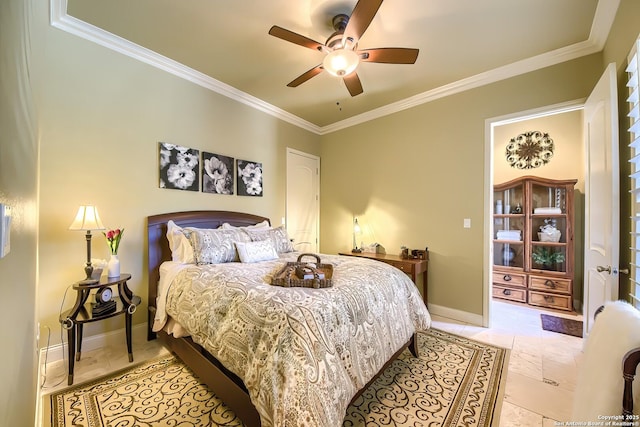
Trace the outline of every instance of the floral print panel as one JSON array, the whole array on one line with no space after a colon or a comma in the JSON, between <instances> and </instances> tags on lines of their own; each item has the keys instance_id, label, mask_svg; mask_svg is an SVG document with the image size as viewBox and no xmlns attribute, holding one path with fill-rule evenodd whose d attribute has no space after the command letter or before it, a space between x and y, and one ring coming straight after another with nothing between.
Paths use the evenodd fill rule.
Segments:
<instances>
[{"instance_id":1,"label":"floral print panel","mask_svg":"<svg viewBox=\"0 0 640 427\"><path fill-rule=\"evenodd\" d=\"M160 171L160 188L175 189L193 191L199 191L199 150L168 143L160 142L160 157L159 161Z\"/></svg>"},{"instance_id":2,"label":"floral print panel","mask_svg":"<svg viewBox=\"0 0 640 427\"><path fill-rule=\"evenodd\" d=\"M237 194L241 196L263 196L263 190L262 165L261 163L244 160L237 160L237 172L238 176L237 183Z\"/></svg>"},{"instance_id":3,"label":"floral print panel","mask_svg":"<svg viewBox=\"0 0 640 427\"><path fill-rule=\"evenodd\" d=\"M210 193L232 195L234 194L234 158L218 154L203 152L202 192Z\"/></svg>"}]
</instances>

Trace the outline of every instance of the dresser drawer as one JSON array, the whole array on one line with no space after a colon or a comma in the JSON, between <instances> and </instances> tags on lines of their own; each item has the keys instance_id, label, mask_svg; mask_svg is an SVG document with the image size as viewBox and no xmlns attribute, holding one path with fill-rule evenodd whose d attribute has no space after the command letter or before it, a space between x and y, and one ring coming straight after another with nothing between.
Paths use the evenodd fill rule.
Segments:
<instances>
[{"instance_id":1,"label":"dresser drawer","mask_svg":"<svg viewBox=\"0 0 640 427\"><path fill-rule=\"evenodd\" d=\"M572 288L572 279L567 279L553 278L537 276L529 276L529 288L532 289L544 291L558 292L562 293L571 294Z\"/></svg>"},{"instance_id":2,"label":"dresser drawer","mask_svg":"<svg viewBox=\"0 0 640 427\"><path fill-rule=\"evenodd\" d=\"M397 268L407 274L413 274L414 266L414 264L407 262L403 262L391 260L384 260L382 261Z\"/></svg>"},{"instance_id":3,"label":"dresser drawer","mask_svg":"<svg viewBox=\"0 0 640 427\"><path fill-rule=\"evenodd\" d=\"M515 286L526 287L526 275L517 273L513 273L493 272L493 283L501 285Z\"/></svg>"},{"instance_id":4,"label":"dresser drawer","mask_svg":"<svg viewBox=\"0 0 640 427\"><path fill-rule=\"evenodd\" d=\"M535 291L529 291L529 304L551 308L572 311L572 303L570 295L561 295L541 292Z\"/></svg>"},{"instance_id":5,"label":"dresser drawer","mask_svg":"<svg viewBox=\"0 0 640 427\"><path fill-rule=\"evenodd\" d=\"M494 284L492 288L492 293L493 297L505 299L513 301L524 302L526 303L526 290L524 289L512 288L500 286Z\"/></svg>"}]
</instances>

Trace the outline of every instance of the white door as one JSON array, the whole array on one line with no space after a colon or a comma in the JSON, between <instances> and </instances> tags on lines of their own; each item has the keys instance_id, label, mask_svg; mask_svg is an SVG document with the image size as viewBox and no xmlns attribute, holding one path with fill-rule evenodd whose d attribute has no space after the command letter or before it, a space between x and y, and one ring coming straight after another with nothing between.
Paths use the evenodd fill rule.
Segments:
<instances>
[{"instance_id":1,"label":"white door","mask_svg":"<svg viewBox=\"0 0 640 427\"><path fill-rule=\"evenodd\" d=\"M608 66L586 102L584 112L586 147L585 210L584 319L585 337L592 327L594 312L607 301L618 300L619 225L619 172L618 139L617 90L615 63Z\"/></svg>"},{"instance_id":2,"label":"white door","mask_svg":"<svg viewBox=\"0 0 640 427\"><path fill-rule=\"evenodd\" d=\"M287 232L292 240L296 251L317 253L319 249L319 186L320 178L319 174L320 164L320 157L287 148L286 221Z\"/></svg>"}]
</instances>

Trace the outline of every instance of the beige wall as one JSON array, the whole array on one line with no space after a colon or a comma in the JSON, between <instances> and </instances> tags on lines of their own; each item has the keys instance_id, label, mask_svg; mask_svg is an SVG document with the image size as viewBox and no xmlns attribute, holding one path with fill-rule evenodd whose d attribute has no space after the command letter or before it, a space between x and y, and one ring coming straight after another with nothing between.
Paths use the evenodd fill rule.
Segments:
<instances>
[{"instance_id":1,"label":"beige wall","mask_svg":"<svg viewBox=\"0 0 640 427\"><path fill-rule=\"evenodd\" d=\"M493 172L494 184L506 182L521 176L528 175L554 179L577 179L574 195L574 281L573 285L574 307L581 310L583 295L584 221L585 157L583 130L583 116L582 109L558 114L524 120L495 127L494 132ZM519 170L510 166L505 157L506 147L511 138L529 131L540 131L548 134L554 143L554 154L549 163L534 169Z\"/></svg>"},{"instance_id":2,"label":"beige wall","mask_svg":"<svg viewBox=\"0 0 640 427\"><path fill-rule=\"evenodd\" d=\"M485 155L485 121L490 118L583 98L590 92L602 70L602 55L596 54L445 98L386 117L325 136L322 142L322 192L321 239L323 252L334 252L351 248L351 215L362 217L364 223L375 230L376 239L391 253L397 253L401 244L417 248L428 246L430 253L428 298L430 304L481 316L483 303L483 252L486 247L483 226L485 219L484 205ZM468 229L463 228L463 218L470 218L472 226Z\"/></svg>"},{"instance_id":3,"label":"beige wall","mask_svg":"<svg viewBox=\"0 0 640 427\"><path fill-rule=\"evenodd\" d=\"M40 322L52 329L51 344L60 342L58 318L61 304L66 292L65 309L73 305L76 293L68 289L73 282L82 279L86 251L84 233L68 231L79 204L96 204L105 225L110 228L125 227L119 251L122 271L132 273L131 289L143 297L143 306L134 314L134 324L146 323L146 216L173 211L200 209L236 210L264 215L279 223L285 212L285 176L286 146L318 155L319 137L246 106L130 58L49 26L47 2L35 2L37 23L33 44L36 51L37 103L40 114L41 151L40 186L40 255L38 315ZM169 142L237 158L263 162L264 171L264 197L226 196L159 188L158 163L158 141ZM85 336L123 328L123 317L87 325ZM100 232L93 237L93 257L108 258L107 246Z\"/></svg>"},{"instance_id":4,"label":"beige wall","mask_svg":"<svg viewBox=\"0 0 640 427\"><path fill-rule=\"evenodd\" d=\"M582 116L582 110L575 111L524 120L494 127L494 142L493 171L494 183L498 184L525 175L531 175L555 179L578 179L577 189L584 193L584 149ZM505 157L506 146L512 138L528 131L539 131L547 133L554 143L555 148L554 153L548 164L532 169L523 170L511 167Z\"/></svg>"},{"instance_id":5,"label":"beige wall","mask_svg":"<svg viewBox=\"0 0 640 427\"><path fill-rule=\"evenodd\" d=\"M4 258L0 258L0 292L2 296L2 307L0 311L1 336L3 347L0 368L2 383L0 387L0 426L28 426L34 423L37 382L36 311L34 303L36 299L37 233L37 172L38 151L35 113L29 76L31 55L28 38L31 17L28 5L22 0L0 1L0 116L0 202L12 207L11 250Z\"/></svg>"}]
</instances>

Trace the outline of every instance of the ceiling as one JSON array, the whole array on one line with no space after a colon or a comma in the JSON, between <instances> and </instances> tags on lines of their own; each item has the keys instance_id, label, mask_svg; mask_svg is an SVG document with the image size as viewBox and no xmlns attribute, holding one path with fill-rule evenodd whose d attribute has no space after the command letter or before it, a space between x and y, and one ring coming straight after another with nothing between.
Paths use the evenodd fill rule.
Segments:
<instances>
[{"instance_id":1,"label":"ceiling","mask_svg":"<svg viewBox=\"0 0 640 427\"><path fill-rule=\"evenodd\" d=\"M350 14L357 0L108 0L51 0L53 25L135 57L320 134L349 126L460 91L602 50L620 0L386 0L359 41L359 48L398 47L417 48L421 51L414 65L361 63L357 70L365 92L352 98L341 79L324 72L295 88L286 87L287 83L322 62L323 54L269 35L270 26L277 25L322 43L332 34L331 18L338 13Z\"/></svg>"}]
</instances>

